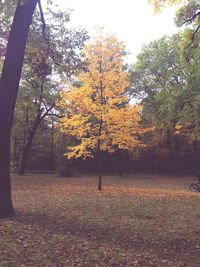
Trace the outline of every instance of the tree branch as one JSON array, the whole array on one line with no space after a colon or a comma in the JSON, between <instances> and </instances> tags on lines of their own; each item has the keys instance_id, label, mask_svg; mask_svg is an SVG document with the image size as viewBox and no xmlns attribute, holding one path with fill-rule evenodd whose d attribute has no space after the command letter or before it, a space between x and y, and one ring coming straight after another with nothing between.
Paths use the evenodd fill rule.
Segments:
<instances>
[{"instance_id":1,"label":"tree branch","mask_svg":"<svg viewBox=\"0 0 200 267\"><path fill-rule=\"evenodd\" d=\"M33 80L25 75L24 78L25 79L27 83L31 84L31 85L33 89L37 89L39 87L38 83Z\"/></svg>"},{"instance_id":2,"label":"tree branch","mask_svg":"<svg viewBox=\"0 0 200 267\"><path fill-rule=\"evenodd\" d=\"M59 118L64 118L64 115L61 115L53 113L48 113L47 116L53 116Z\"/></svg>"},{"instance_id":3,"label":"tree branch","mask_svg":"<svg viewBox=\"0 0 200 267\"><path fill-rule=\"evenodd\" d=\"M45 20L44 15L43 8L42 10L41 0L38 0L38 5L40 13L42 25L42 35L44 39L47 42L48 48L47 52L48 56L50 54L52 59L54 63L54 64L58 65L60 64L56 62L55 59L53 50L52 50L49 38L47 37L46 30L47 29Z\"/></svg>"},{"instance_id":4,"label":"tree branch","mask_svg":"<svg viewBox=\"0 0 200 267\"><path fill-rule=\"evenodd\" d=\"M51 111L55 105L55 101L46 111L41 117L40 120L42 121L47 115L48 117L49 111Z\"/></svg>"},{"instance_id":5,"label":"tree branch","mask_svg":"<svg viewBox=\"0 0 200 267\"><path fill-rule=\"evenodd\" d=\"M180 27L187 23L190 23L195 20L199 15L200 17L200 11L198 12L191 17L192 18L187 19L183 22L180 24Z\"/></svg>"},{"instance_id":6,"label":"tree branch","mask_svg":"<svg viewBox=\"0 0 200 267\"><path fill-rule=\"evenodd\" d=\"M44 100L45 99L41 99L41 101L43 104L46 110L48 110L48 108Z\"/></svg>"},{"instance_id":7,"label":"tree branch","mask_svg":"<svg viewBox=\"0 0 200 267\"><path fill-rule=\"evenodd\" d=\"M186 48L188 48L193 44L195 37L196 33L199 31L200 27L200 24L193 33L191 38L191 42L188 44Z\"/></svg>"},{"instance_id":8,"label":"tree branch","mask_svg":"<svg viewBox=\"0 0 200 267\"><path fill-rule=\"evenodd\" d=\"M46 23L44 18L44 14L41 3L41 0L38 0L38 5L40 13L42 24L42 35L45 40L48 41L48 39L46 35Z\"/></svg>"}]
</instances>

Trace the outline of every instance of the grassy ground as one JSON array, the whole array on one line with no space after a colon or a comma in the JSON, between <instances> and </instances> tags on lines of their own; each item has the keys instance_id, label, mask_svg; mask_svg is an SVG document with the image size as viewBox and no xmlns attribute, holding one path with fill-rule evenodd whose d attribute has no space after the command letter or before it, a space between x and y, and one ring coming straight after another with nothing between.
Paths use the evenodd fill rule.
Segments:
<instances>
[{"instance_id":1,"label":"grassy ground","mask_svg":"<svg viewBox=\"0 0 200 267\"><path fill-rule=\"evenodd\" d=\"M0 267L69 267L77 266L85 267L109 266L166 267L200 267L200 193L192 193L187 190L192 178L188 177L179 177L138 174L121 178L115 177L105 177L105 186L102 192L96 191L96 177L57 178L51 175L29 175L22 178L13 176L13 198L16 211L16 216L10 219L0 221Z\"/></svg>"}]
</instances>

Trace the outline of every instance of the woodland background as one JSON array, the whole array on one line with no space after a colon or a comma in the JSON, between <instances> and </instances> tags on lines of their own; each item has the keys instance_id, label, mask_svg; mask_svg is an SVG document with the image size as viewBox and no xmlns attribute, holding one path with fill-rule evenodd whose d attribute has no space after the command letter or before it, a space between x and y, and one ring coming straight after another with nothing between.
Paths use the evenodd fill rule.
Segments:
<instances>
[{"instance_id":1,"label":"woodland background","mask_svg":"<svg viewBox=\"0 0 200 267\"><path fill-rule=\"evenodd\" d=\"M138 55L136 63L123 66L126 70L128 83L126 93L130 101L141 103L143 107L141 117L143 127L154 127L154 130L140 137L145 146L144 148L128 149L110 154L104 151L104 171L108 173L113 172L119 166L117 172L121 174L133 170L137 170L183 174L199 174L199 102L200 98L199 91L199 80L200 60L198 24L198 11L199 5L198 1L189 1L188 5L183 6L177 13L176 20L177 26L181 26L185 22L188 27L173 36L165 36L143 47L142 52ZM56 106L56 102L65 83L69 81L73 83L77 81L77 75L84 70L84 55L81 51L89 37L86 29L79 29L69 28L70 12L57 11L49 7L46 11L45 17L46 29L46 38L43 36L39 11L36 9L28 40L23 70L17 102L11 140L11 170L22 174L26 171L40 171L45 172L58 171L63 175L71 175L74 171L87 172L95 172L97 163L95 159L73 159L67 160L64 156L68 144L73 141L69 135L60 132L57 126L59 118L63 116L62 111ZM11 0L2 6L1 19L1 57L3 62L7 37L14 12L14 5Z\"/></svg>"}]
</instances>

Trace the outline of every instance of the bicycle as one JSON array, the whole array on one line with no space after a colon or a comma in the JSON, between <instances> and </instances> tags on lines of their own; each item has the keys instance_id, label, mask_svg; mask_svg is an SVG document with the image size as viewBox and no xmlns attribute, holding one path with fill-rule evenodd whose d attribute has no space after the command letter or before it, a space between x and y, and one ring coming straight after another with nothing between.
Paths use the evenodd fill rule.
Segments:
<instances>
[{"instance_id":1,"label":"bicycle","mask_svg":"<svg viewBox=\"0 0 200 267\"><path fill-rule=\"evenodd\" d=\"M191 183L189 187L190 191L195 192L200 192L200 183L199 178L196 183Z\"/></svg>"}]
</instances>

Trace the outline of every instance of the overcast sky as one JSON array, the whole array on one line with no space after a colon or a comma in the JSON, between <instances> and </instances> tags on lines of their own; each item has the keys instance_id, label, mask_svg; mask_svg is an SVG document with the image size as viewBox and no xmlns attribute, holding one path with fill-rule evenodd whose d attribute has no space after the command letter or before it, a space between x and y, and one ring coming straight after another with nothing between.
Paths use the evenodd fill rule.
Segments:
<instances>
[{"instance_id":1,"label":"overcast sky","mask_svg":"<svg viewBox=\"0 0 200 267\"><path fill-rule=\"evenodd\" d=\"M90 31L96 26L102 26L105 28L106 32L115 33L119 39L124 41L129 52L131 53L128 61L133 63L137 54L139 53L143 44L147 44L151 41L165 35L170 35L178 30L174 24L175 8L168 8L161 13L155 15L152 6L148 4L148 0L55 0L61 8L72 8L73 10L71 18L71 23L74 25L82 25Z\"/></svg>"}]
</instances>

